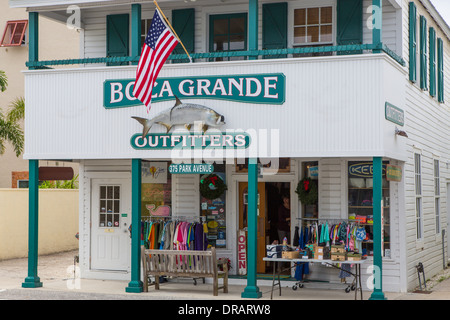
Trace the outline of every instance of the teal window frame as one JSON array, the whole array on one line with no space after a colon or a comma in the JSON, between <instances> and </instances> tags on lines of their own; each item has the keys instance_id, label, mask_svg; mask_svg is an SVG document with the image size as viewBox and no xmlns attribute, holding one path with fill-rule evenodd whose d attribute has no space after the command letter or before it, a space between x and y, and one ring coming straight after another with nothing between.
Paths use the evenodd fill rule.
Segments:
<instances>
[{"instance_id":1,"label":"teal window frame","mask_svg":"<svg viewBox=\"0 0 450 320\"><path fill-rule=\"evenodd\" d=\"M438 86L437 84L438 94L438 100L441 104L445 102L444 97L444 58L443 53L444 55L443 40L440 38L438 38L437 43L437 78Z\"/></svg>"},{"instance_id":2,"label":"teal window frame","mask_svg":"<svg viewBox=\"0 0 450 320\"><path fill-rule=\"evenodd\" d=\"M232 14L220 14L210 15L209 24L209 52L216 52L237 51L244 51L248 50L248 13L234 13ZM243 17L245 21L244 24L245 29L244 34L244 49L240 50L228 50L214 51L214 21L221 19L228 19L228 21L234 18L240 18ZM236 33L232 34L228 26L228 33L222 35L228 35L228 44L230 44L229 37L232 35L236 35ZM233 60L233 57L224 57L222 61L228 61ZM217 57L216 60L217 62Z\"/></svg>"},{"instance_id":3,"label":"teal window frame","mask_svg":"<svg viewBox=\"0 0 450 320\"><path fill-rule=\"evenodd\" d=\"M436 32L435 30L432 26L429 30L429 66L430 72L429 81L430 91L429 89L430 96L435 97L436 95Z\"/></svg>"},{"instance_id":4,"label":"teal window frame","mask_svg":"<svg viewBox=\"0 0 450 320\"><path fill-rule=\"evenodd\" d=\"M428 90L427 79L428 74L427 73L427 21L425 17L421 15L420 18L420 88L423 90Z\"/></svg>"},{"instance_id":5,"label":"teal window frame","mask_svg":"<svg viewBox=\"0 0 450 320\"><path fill-rule=\"evenodd\" d=\"M409 6L409 80L414 83L418 82L417 81L417 9L415 3L410 1Z\"/></svg>"}]
</instances>

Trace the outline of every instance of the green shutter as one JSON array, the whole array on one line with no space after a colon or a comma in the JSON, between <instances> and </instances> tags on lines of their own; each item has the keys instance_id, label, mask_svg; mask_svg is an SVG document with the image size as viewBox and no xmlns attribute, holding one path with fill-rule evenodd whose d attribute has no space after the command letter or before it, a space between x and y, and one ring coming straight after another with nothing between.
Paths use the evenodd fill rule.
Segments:
<instances>
[{"instance_id":1,"label":"green shutter","mask_svg":"<svg viewBox=\"0 0 450 320\"><path fill-rule=\"evenodd\" d=\"M429 52L430 74L430 96L435 97L436 95L436 33L434 29L435 28L430 28L429 31Z\"/></svg>"},{"instance_id":2,"label":"green shutter","mask_svg":"<svg viewBox=\"0 0 450 320\"><path fill-rule=\"evenodd\" d=\"M363 5L362 0L337 0L337 45L363 44Z\"/></svg>"},{"instance_id":3,"label":"green shutter","mask_svg":"<svg viewBox=\"0 0 450 320\"><path fill-rule=\"evenodd\" d=\"M107 15L107 48L106 57L124 57L129 56L129 14L119 14L115 15ZM123 65L129 63L110 63L107 65Z\"/></svg>"},{"instance_id":4,"label":"green shutter","mask_svg":"<svg viewBox=\"0 0 450 320\"><path fill-rule=\"evenodd\" d=\"M443 40L439 38L437 42L437 59L438 79L438 100L439 102L444 103L444 59L443 52L444 54L443 45Z\"/></svg>"},{"instance_id":5,"label":"green shutter","mask_svg":"<svg viewBox=\"0 0 450 320\"><path fill-rule=\"evenodd\" d=\"M410 2L409 5L409 78L411 82L415 83L417 80L417 37L416 33L417 25L417 10L414 2Z\"/></svg>"},{"instance_id":6,"label":"green shutter","mask_svg":"<svg viewBox=\"0 0 450 320\"><path fill-rule=\"evenodd\" d=\"M262 9L262 49L282 49L287 48L287 5L286 1L281 3L277 3L263 4ZM287 55L278 55L276 56L266 56L263 58L285 58Z\"/></svg>"},{"instance_id":7,"label":"green shutter","mask_svg":"<svg viewBox=\"0 0 450 320\"><path fill-rule=\"evenodd\" d=\"M420 16L420 88L424 90L427 90L427 21L425 17L424 16Z\"/></svg>"},{"instance_id":8,"label":"green shutter","mask_svg":"<svg viewBox=\"0 0 450 320\"><path fill-rule=\"evenodd\" d=\"M178 9L172 11L172 25L175 31L181 40L186 49L190 53L195 53L195 8L190 8L188 9ZM181 44L178 44L174 50L173 49L173 54L186 54ZM173 63L182 63L189 62L189 59L184 59L180 60L174 60Z\"/></svg>"}]
</instances>

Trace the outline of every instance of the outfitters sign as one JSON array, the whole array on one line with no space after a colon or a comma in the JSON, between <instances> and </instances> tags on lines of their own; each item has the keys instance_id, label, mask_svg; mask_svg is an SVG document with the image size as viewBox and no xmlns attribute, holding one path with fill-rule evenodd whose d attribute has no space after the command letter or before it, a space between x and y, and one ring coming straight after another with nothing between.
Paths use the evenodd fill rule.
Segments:
<instances>
[{"instance_id":1,"label":"outfitters sign","mask_svg":"<svg viewBox=\"0 0 450 320\"><path fill-rule=\"evenodd\" d=\"M142 134L137 134L133 135L130 142L132 147L135 149L140 150L189 149L244 149L248 148L251 142L250 135L243 132L241 133L219 133L215 134L175 133L164 134L160 133L153 133L149 134L145 137L142 137Z\"/></svg>"},{"instance_id":2,"label":"outfitters sign","mask_svg":"<svg viewBox=\"0 0 450 320\"><path fill-rule=\"evenodd\" d=\"M286 83L284 74L278 73L274 74L233 75L223 76L191 77L158 78L153 89L152 102L157 102L171 100L176 96L181 99L195 98L200 99L212 99L227 100L247 103L270 104L283 104L285 101L285 93ZM106 80L104 83L104 108L109 109L137 106L142 104L138 99L133 96L134 79L123 79L119 80Z\"/></svg>"}]
</instances>

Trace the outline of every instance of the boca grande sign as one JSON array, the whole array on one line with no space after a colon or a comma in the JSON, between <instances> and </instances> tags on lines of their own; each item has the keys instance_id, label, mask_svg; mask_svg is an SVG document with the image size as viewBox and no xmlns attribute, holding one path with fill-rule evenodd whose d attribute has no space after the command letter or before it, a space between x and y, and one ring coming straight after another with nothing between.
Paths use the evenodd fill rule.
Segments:
<instances>
[{"instance_id":1,"label":"boca grande sign","mask_svg":"<svg viewBox=\"0 0 450 320\"><path fill-rule=\"evenodd\" d=\"M278 73L274 74L260 74L220 76L188 77L158 78L153 88L152 103L163 101L173 100L175 96L184 99L211 99L228 100L246 103L271 104L283 104L285 100L285 74ZM142 104L138 99L133 96L134 79L120 79L118 80L106 80L104 83L104 108L109 109L122 108L140 105Z\"/></svg>"}]
</instances>

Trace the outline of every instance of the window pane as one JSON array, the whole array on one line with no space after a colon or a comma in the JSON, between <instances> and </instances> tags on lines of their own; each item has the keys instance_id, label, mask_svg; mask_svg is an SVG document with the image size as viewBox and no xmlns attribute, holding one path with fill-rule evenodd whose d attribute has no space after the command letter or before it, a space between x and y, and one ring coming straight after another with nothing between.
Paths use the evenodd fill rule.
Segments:
<instances>
[{"instance_id":1,"label":"window pane","mask_svg":"<svg viewBox=\"0 0 450 320\"><path fill-rule=\"evenodd\" d=\"M320 41L323 42L332 42L332 27L331 25L329 26L321 26L321 34Z\"/></svg>"},{"instance_id":2,"label":"window pane","mask_svg":"<svg viewBox=\"0 0 450 320\"><path fill-rule=\"evenodd\" d=\"M113 186L108 186L107 189L107 197L108 199L112 199L113 197Z\"/></svg>"},{"instance_id":3,"label":"window pane","mask_svg":"<svg viewBox=\"0 0 450 320\"><path fill-rule=\"evenodd\" d=\"M321 24L325 24L330 23L331 25L332 21L332 7L325 7L321 8Z\"/></svg>"},{"instance_id":4,"label":"window pane","mask_svg":"<svg viewBox=\"0 0 450 320\"><path fill-rule=\"evenodd\" d=\"M214 20L214 35L221 34L228 34L228 19L218 19Z\"/></svg>"},{"instance_id":5,"label":"window pane","mask_svg":"<svg viewBox=\"0 0 450 320\"><path fill-rule=\"evenodd\" d=\"M307 12L307 21L308 25L315 24L319 24L319 8L309 8Z\"/></svg>"},{"instance_id":6,"label":"window pane","mask_svg":"<svg viewBox=\"0 0 450 320\"><path fill-rule=\"evenodd\" d=\"M304 27L296 27L294 30L294 43L306 43L306 28Z\"/></svg>"},{"instance_id":7,"label":"window pane","mask_svg":"<svg viewBox=\"0 0 450 320\"><path fill-rule=\"evenodd\" d=\"M231 18L230 21L230 33L245 33L245 19L244 17L240 17L238 18Z\"/></svg>"},{"instance_id":8,"label":"window pane","mask_svg":"<svg viewBox=\"0 0 450 320\"><path fill-rule=\"evenodd\" d=\"M114 199L120 199L120 186L114 186Z\"/></svg>"},{"instance_id":9,"label":"window pane","mask_svg":"<svg viewBox=\"0 0 450 320\"><path fill-rule=\"evenodd\" d=\"M231 35L230 38L230 49L231 51L236 50L244 50L245 48L245 40L243 35Z\"/></svg>"},{"instance_id":10,"label":"window pane","mask_svg":"<svg viewBox=\"0 0 450 320\"><path fill-rule=\"evenodd\" d=\"M229 50L228 41L228 36L226 35L223 35L219 36L214 36L214 51L227 51Z\"/></svg>"},{"instance_id":11,"label":"window pane","mask_svg":"<svg viewBox=\"0 0 450 320\"><path fill-rule=\"evenodd\" d=\"M307 42L319 42L319 27L308 27L307 30Z\"/></svg>"},{"instance_id":12,"label":"window pane","mask_svg":"<svg viewBox=\"0 0 450 320\"><path fill-rule=\"evenodd\" d=\"M17 23L17 25L13 36L12 43L13 44L20 44L21 42L22 34L24 30L25 24L23 23Z\"/></svg>"},{"instance_id":13,"label":"window pane","mask_svg":"<svg viewBox=\"0 0 450 320\"><path fill-rule=\"evenodd\" d=\"M100 198L102 199L106 199L106 186L101 186L100 189Z\"/></svg>"},{"instance_id":14,"label":"window pane","mask_svg":"<svg viewBox=\"0 0 450 320\"><path fill-rule=\"evenodd\" d=\"M3 44L11 44L11 42L15 25L16 24L8 24L6 28L5 36L4 37L2 45Z\"/></svg>"},{"instance_id":15,"label":"window pane","mask_svg":"<svg viewBox=\"0 0 450 320\"><path fill-rule=\"evenodd\" d=\"M294 25L306 25L306 9L297 9L295 10L294 11Z\"/></svg>"}]
</instances>

